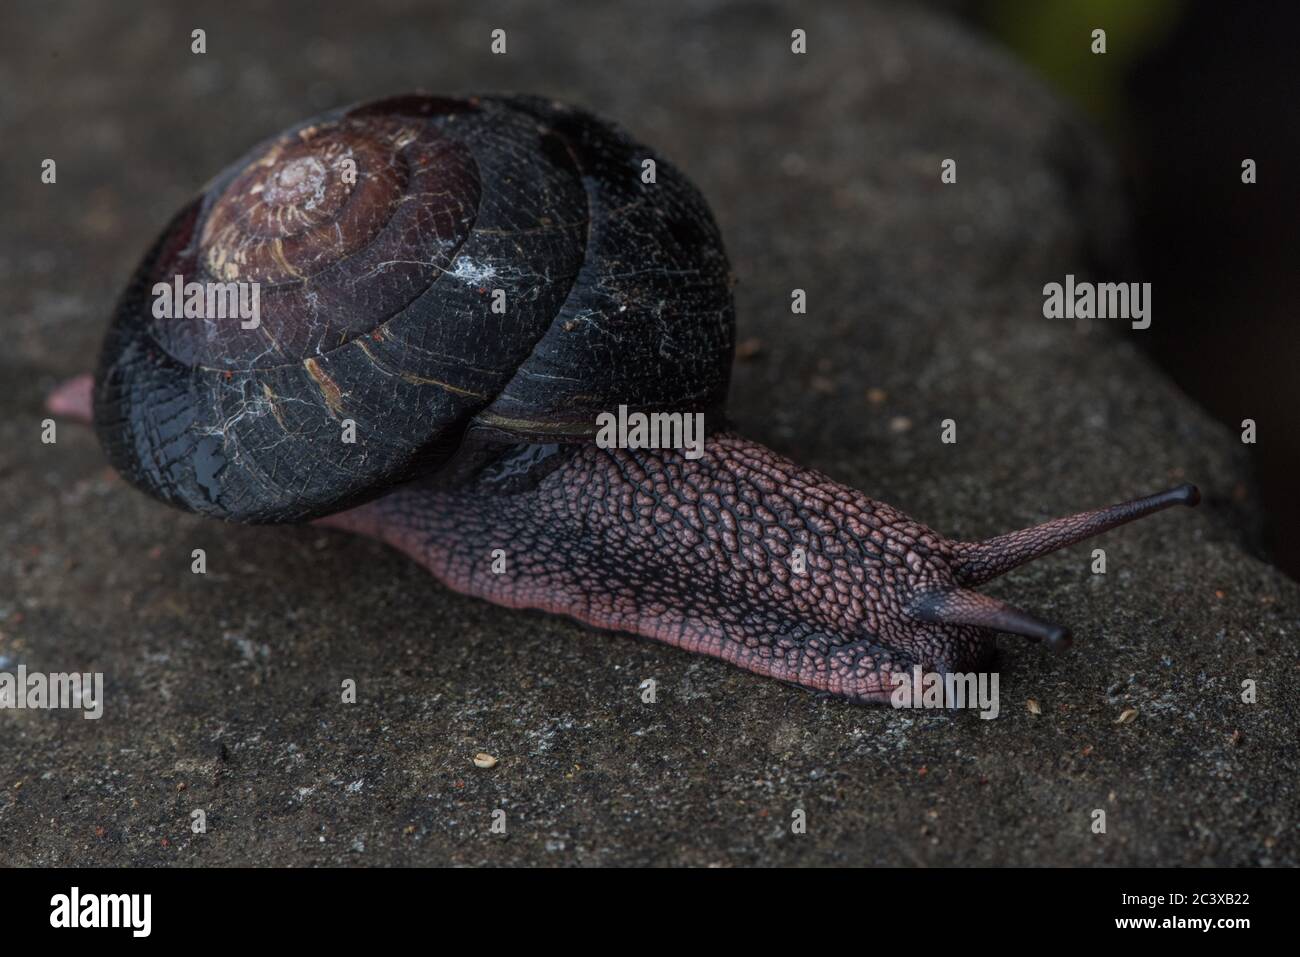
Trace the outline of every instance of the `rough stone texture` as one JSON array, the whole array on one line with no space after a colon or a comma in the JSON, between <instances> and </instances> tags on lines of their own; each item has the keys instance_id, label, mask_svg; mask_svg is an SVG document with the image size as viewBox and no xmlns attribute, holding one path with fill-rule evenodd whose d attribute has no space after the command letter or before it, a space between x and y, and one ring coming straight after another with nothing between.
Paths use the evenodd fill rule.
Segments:
<instances>
[{"instance_id":1,"label":"rough stone texture","mask_svg":"<svg viewBox=\"0 0 1300 957\"><path fill-rule=\"evenodd\" d=\"M769 3L695 3L674 14L567 4L456 14L369 1L362 16L349 5L216 6L190 16L172 6L21 4L7 14L0 51L0 132L7 168L0 260L0 382L0 669L104 670L109 694L101 722L64 712L0 712L0 864L654 863L715 864L1298 864L1295 647L1300 590L1250 551L1256 515L1235 440L1150 369L1122 324L1050 322L1040 316L1042 284L1122 254L1115 188L1089 138L1019 67L922 10L843 3L808 12ZM686 169L713 203L734 263L740 338L762 346L736 369L731 408L741 430L956 537L976 538L1190 479L1207 495L1200 511L1167 513L1105 537L1109 574L1091 576L1085 546L1019 571L987 590L1076 630L1075 649L1060 657L1002 638L1002 717L894 711L821 698L681 651L453 596L396 553L333 531L227 527L161 508L111 476L88 430L62 425L57 445L40 444L41 396L61 378L91 367L111 301L158 228L205 179L263 135L331 105L414 87L441 90L515 89L568 98L619 119ZM939 185L940 160L958 158L959 185ZM809 30L809 55L788 53L792 27ZM791 288L808 290L809 316L790 316ZM488 32L508 29L509 54L489 55ZM208 30L208 55L189 54L189 30ZM58 160L58 185L39 184L40 159ZM342 679L358 681L360 704L338 704ZM939 420L957 419L959 443L939 443ZM508 812L508 837L488 833L494 808ZM208 575L190 574L191 549L207 550ZM1242 679L1258 681L1259 704L1239 702ZM659 703L642 704L638 684L657 679ZM1107 834L1089 832L1092 809L1107 809ZM807 811L808 834L789 833L793 809ZM208 834L188 830L194 808L207 811ZM471 763L478 750L500 759L490 770ZM1132 278L1123 255L1105 278Z\"/></svg>"}]
</instances>

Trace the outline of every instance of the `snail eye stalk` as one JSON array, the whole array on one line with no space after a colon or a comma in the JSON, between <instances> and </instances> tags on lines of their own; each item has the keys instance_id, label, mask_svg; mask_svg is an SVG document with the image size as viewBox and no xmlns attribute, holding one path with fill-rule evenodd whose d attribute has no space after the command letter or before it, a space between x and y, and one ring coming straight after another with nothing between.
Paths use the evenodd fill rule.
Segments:
<instances>
[{"instance_id":1,"label":"snail eye stalk","mask_svg":"<svg viewBox=\"0 0 1300 957\"><path fill-rule=\"evenodd\" d=\"M1199 491L1195 485L1185 484L1152 495L1050 521L1039 525L1005 534L980 542L959 542L951 544L954 557L952 572L957 582L964 586L977 586L1037 558L1092 537L1124 524L1176 505L1196 506L1200 500Z\"/></svg>"}]
</instances>

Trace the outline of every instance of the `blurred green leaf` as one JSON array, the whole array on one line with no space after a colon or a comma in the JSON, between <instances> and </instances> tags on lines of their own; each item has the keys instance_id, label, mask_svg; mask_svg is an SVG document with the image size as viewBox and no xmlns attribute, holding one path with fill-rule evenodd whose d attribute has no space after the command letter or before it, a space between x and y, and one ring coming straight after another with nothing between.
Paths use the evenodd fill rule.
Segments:
<instances>
[{"instance_id":1,"label":"blurred green leaf","mask_svg":"<svg viewBox=\"0 0 1300 957\"><path fill-rule=\"evenodd\" d=\"M1114 123L1122 111L1123 83L1128 67L1166 37L1183 11L1183 0L991 0L983 5L981 18L987 29L1064 94L1074 99L1085 111L1104 124ZM1106 54L1092 54L1092 30L1100 28L1106 31Z\"/></svg>"}]
</instances>

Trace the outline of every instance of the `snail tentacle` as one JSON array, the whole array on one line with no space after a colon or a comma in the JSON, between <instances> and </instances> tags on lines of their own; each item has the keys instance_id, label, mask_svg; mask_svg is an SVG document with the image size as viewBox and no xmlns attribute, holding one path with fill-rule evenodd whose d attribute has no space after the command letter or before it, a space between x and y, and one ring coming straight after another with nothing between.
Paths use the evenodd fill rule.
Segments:
<instances>
[{"instance_id":1,"label":"snail tentacle","mask_svg":"<svg viewBox=\"0 0 1300 957\"><path fill-rule=\"evenodd\" d=\"M953 576L963 586L977 586L1037 558L1175 505L1197 506L1201 495L1195 485L1184 484L1148 496L1075 514L978 542L956 542L952 546L956 559Z\"/></svg>"},{"instance_id":2,"label":"snail tentacle","mask_svg":"<svg viewBox=\"0 0 1300 957\"><path fill-rule=\"evenodd\" d=\"M964 624L1022 636L1037 641L1043 641L1054 650L1065 650L1072 643L1069 631L1064 627L1045 622L1001 600L962 588L923 593L907 609L909 614L921 621L946 624Z\"/></svg>"}]
</instances>

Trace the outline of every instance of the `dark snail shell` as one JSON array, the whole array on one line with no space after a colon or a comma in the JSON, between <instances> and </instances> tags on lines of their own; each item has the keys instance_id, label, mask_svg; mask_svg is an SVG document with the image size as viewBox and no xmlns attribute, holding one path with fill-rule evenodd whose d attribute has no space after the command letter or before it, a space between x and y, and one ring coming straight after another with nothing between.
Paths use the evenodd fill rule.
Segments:
<instances>
[{"instance_id":1,"label":"dark snail shell","mask_svg":"<svg viewBox=\"0 0 1300 957\"><path fill-rule=\"evenodd\" d=\"M730 374L734 323L727 262L716 225L703 198L678 170L609 123L564 105L532 97L437 98L412 94L340 110L304 122L251 150L176 215L139 267L116 307L97 370L94 395L95 428L113 466L143 491L184 509L240 522L301 521L349 506L444 464L471 428L511 441L556 442L590 437L597 413L617 408L709 412L721 408ZM186 282L258 281L261 325L245 330L238 319L154 318L152 289L180 274ZM655 159L657 183L642 183L643 160ZM356 443L340 440L347 419L355 421ZM505 313L492 310L496 289L505 291ZM355 184L341 173L354 162Z\"/></svg>"}]
</instances>

